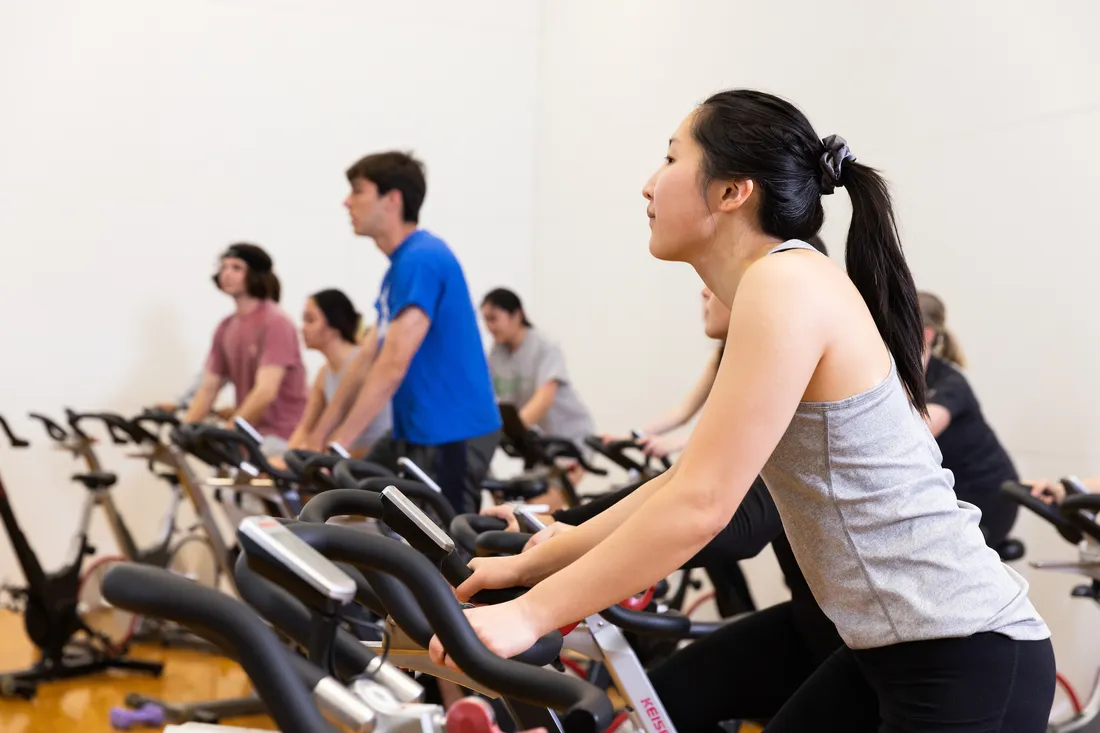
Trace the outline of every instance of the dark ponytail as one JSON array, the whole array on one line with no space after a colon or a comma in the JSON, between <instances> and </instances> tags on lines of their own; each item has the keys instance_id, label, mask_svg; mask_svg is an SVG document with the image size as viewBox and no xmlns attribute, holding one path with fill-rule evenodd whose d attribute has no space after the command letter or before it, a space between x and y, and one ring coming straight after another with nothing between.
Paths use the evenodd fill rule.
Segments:
<instances>
[{"instance_id":1,"label":"dark ponytail","mask_svg":"<svg viewBox=\"0 0 1100 733\"><path fill-rule=\"evenodd\" d=\"M845 252L847 273L865 301L883 339L894 357L900 379L905 384L914 405L923 415L926 411L926 385L923 364L923 327L915 284L903 254L887 184L875 169L851 161L844 163L838 183L846 189L852 202L852 217Z\"/></svg>"},{"instance_id":2,"label":"dark ponytail","mask_svg":"<svg viewBox=\"0 0 1100 733\"><path fill-rule=\"evenodd\" d=\"M484 298L481 306L490 305L506 312L510 315L515 315L518 311L521 315L521 319L522 325L529 328L534 326L529 321L523 308L522 303L518 295L512 291L504 288L498 288L489 292Z\"/></svg>"},{"instance_id":3,"label":"dark ponytail","mask_svg":"<svg viewBox=\"0 0 1100 733\"><path fill-rule=\"evenodd\" d=\"M336 330L344 341L352 344L356 343L362 316L356 311L352 302L345 293L337 289L326 289L313 294L311 298L322 313L328 325Z\"/></svg>"},{"instance_id":4,"label":"dark ponytail","mask_svg":"<svg viewBox=\"0 0 1100 733\"><path fill-rule=\"evenodd\" d=\"M820 139L805 116L790 103L764 92L738 89L717 93L702 103L693 122L692 134L703 151L703 185L718 179L753 179L760 194L759 217L763 232L779 239L807 241L819 232L825 218L820 196L832 193L835 185L847 188L852 201L853 213L847 242L846 265L849 276L862 296L897 366L898 374L918 412L926 413L925 383L922 360L922 330L915 285L903 255L886 184L875 170L857 163L843 140L835 136Z\"/></svg>"}]
</instances>

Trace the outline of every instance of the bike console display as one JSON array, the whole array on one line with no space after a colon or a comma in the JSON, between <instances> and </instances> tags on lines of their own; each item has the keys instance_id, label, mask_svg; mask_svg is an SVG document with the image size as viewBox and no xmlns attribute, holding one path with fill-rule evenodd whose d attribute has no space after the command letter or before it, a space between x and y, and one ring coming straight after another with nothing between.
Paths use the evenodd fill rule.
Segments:
<instances>
[{"instance_id":1,"label":"bike console display","mask_svg":"<svg viewBox=\"0 0 1100 733\"><path fill-rule=\"evenodd\" d=\"M271 517L247 517L240 523L239 530L241 534L251 540L272 560L291 572L323 596L342 605L349 603L355 598L357 587L355 581L319 552L286 528L283 524Z\"/></svg>"}]
</instances>

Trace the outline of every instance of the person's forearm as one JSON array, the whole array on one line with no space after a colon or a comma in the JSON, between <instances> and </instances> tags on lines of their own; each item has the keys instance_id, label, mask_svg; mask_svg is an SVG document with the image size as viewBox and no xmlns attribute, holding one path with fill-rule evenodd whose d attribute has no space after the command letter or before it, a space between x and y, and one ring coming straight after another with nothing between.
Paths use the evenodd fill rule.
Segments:
<instances>
[{"instance_id":1,"label":"person's forearm","mask_svg":"<svg viewBox=\"0 0 1100 733\"><path fill-rule=\"evenodd\" d=\"M189 406L183 422L190 423L195 423L203 421L209 413L216 396L216 391L209 385L204 383L196 392Z\"/></svg>"},{"instance_id":2,"label":"person's forearm","mask_svg":"<svg viewBox=\"0 0 1100 733\"><path fill-rule=\"evenodd\" d=\"M379 361L373 367L367 377L358 395L344 419L332 433L329 442L338 443L346 447L352 445L369 425L373 422L392 398L404 377L405 371Z\"/></svg>"},{"instance_id":3,"label":"person's forearm","mask_svg":"<svg viewBox=\"0 0 1100 733\"><path fill-rule=\"evenodd\" d=\"M600 543L598 548L581 556L568 566L537 584L518 601L534 621L540 634L584 618L611 606L653 585L683 565L720 530L712 507L683 496L684 492L665 490L653 496L635 511ZM548 541L542 546L564 541L581 531L583 526Z\"/></svg>"},{"instance_id":4,"label":"person's forearm","mask_svg":"<svg viewBox=\"0 0 1100 733\"><path fill-rule=\"evenodd\" d=\"M329 438L345 418L349 408L356 399L363 384L363 377L349 369L340 381L336 390L308 434L309 442L320 447L329 442Z\"/></svg>"},{"instance_id":5,"label":"person's forearm","mask_svg":"<svg viewBox=\"0 0 1100 733\"><path fill-rule=\"evenodd\" d=\"M679 407L674 410L642 426L641 431L647 435L661 435L682 425L687 420L684 416L684 411L682 407Z\"/></svg>"},{"instance_id":6,"label":"person's forearm","mask_svg":"<svg viewBox=\"0 0 1100 733\"><path fill-rule=\"evenodd\" d=\"M532 428L540 423L546 415L552 405L556 395L556 391L549 391L544 388L540 388L527 402L519 411L519 416L523 424L528 428Z\"/></svg>"},{"instance_id":7,"label":"person's forearm","mask_svg":"<svg viewBox=\"0 0 1100 733\"><path fill-rule=\"evenodd\" d=\"M276 393L272 391L257 389L253 389L247 396L243 403L237 408L230 423L238 417L242 418L252 425L256 425L261 421L266 410L275 401Z\"/></svg>"},{"instance_id":8,"label":"person's forearm","mask_svg":"<svg viewBox=\"0 0 1100 733\"><path fill-rule=\"evenodd\" d=\"M672 469L651 480L603 512L571 531L553 538L523 554L524 559L523 580L525 585L534 585L575 561L606 538L643 504L666 484L675 473L676 465Z\"/></svg>"}]
</instances>

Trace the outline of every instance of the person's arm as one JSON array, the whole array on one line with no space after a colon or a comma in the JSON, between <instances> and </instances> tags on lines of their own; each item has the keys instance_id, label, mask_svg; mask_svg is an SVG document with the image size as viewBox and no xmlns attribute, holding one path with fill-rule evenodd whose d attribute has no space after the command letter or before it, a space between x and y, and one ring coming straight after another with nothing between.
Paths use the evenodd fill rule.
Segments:
<instances>
[{"instance_id":1,"label":"person's arm","mask_svg":"<svg viewBox=\"0 0 1100 733\"><path fill-rule=\"evenodd\" d=\"M714 563L748 559L756 556L783 532L782 522L773 500L762 480L757 478L731 520L719 533L686 564L685 568L703 567Z\"/></svg>"},{"instance_id":2,"label":"person's arm","mask_svg":"<svg viewBox=\"0 0 1100 733\"><path fill-rule=\"evenodd\" d=\"M226 382L225 377L207 368L204 372L201 384L193 396L183 421L187 423L195 423L200 422L206 418L219 392Z\"/></svg>"},{"instance_id":3,"label":"person's arm","mask_svg":"<svg viewBox=\"0 0 1100 733\"><path fill-rule=\"evenodd\" d=\"M704 371L681 404L669 412L653 421L642 426L641 431L648 435L661 435L685 424L702 408L713 386L718 370L720 355L717 349L708 361Z\"/></svg>"},{"instance_id":4,"label":"person's arm","mask_svg":"<svg viewBox=\"0 0 1100 733\"><path fill-rule=\"evenodd\" d=\"M344 419L350 407L355 400L372 366L378 345L376 330L373 325L365 333L360 342L360 349L344 370L332 397L325 405L320 415L307 434L304 449L321 450L332 433Z\"/></svg>"},{"instance_id":5,"label":"person's arm","mask_svg":"<svg viewBox=\"0 0 1100 733\"><path fill-rule=\"evenodd\" d=\"M331 441L347 446L352 444L390 401L401 384L414 357L427 334L431 323L427 314L418 307L413 306L402 311L389 325L383 346L366 377L363 385L343 422L332 433Z\"/></svg>"},{"instance_id":6,"label":"person's arm","mask_svg":"<svg viewBox=\"0 0 1100 733\"><path fill-rule=\"evenodd\" d=\"M326 364L318 373L311 388L302 417L288 440L288 449L300 449L305 448L311 430L325 407L324 384L329 368Z\"/></svg>"},{"instance_id":7,"label":"person's arm","mask_svg":"<svg viewBox=\"0 0 1100 733\"><path fill-rule=\"evenodd\" d=\"M257 369L252 388L243 401L238 399L238 407L230 421L240 417L254 425L259 424L268 408L277 398L284 380L292 367L302 365L301 350L297 330L291 320L280 312L268 322L257 362Z\"/></svg>"},{"instance_id":8,"label":"person's arm","mask_svg":"<svg viewBox=\"0 0 1100 733\"><path fill-rule=\"evenodd\" d=\"M524 425L529 428L533 427L541 421L552 406L557 394L558 384L557 380L550 380L542 383L528 401L519 411L519 416Z\"/></svg>"},{"instance_id":9,"label":"person's arm","mask_svg":"<svg viewBox=\"0 0 1100 733\"><path fill-rule=\"evenodd\" d=\"M229 422L233 422L239 416L254 425L259 423L268 407L273 403L278 394L283 379L287 371L287 367L282 365L266 365L258 368L253 386L244 400L235 411Z\"/></svg>"},{"instance_id":10,"label":"person's arm","mask_svg":"<svg viewBox=\"0 0 1100 733\"><path fill-rule=\"evenodd\" d=\"M928 414L925 421L931 433L937 438L948 428L953 419L977 407L977 399L964 375L952 367L940 367L946 370L928 389Z\"/></svg>"},{"instance_id":11,"label":"person's arm","mask_svg":"<svg viewBox=\"0 0 1100 733\"><path fill-rule=\"evenodd\" d=\"M541 422L553 404L560 386L570 381L566 367L563 351L557 343L543 340L535 370L534 383L539 385L534 394L519 411L519 415L525 426L532 427Z\"/></svg>"},{"instance_id":12,"label":"person's arm","mask_svg":"<svg viewBox=\"0 0 1100 733\"><path fill-rule=\"evenodd\" d=\"M942 405L929 403L928 406L928 414L925 418L926 423L933 436L938 438L950 424L952 416L950 410Z\"/></svg>"},{"instance_id":13,"label":"person's arm","mask_svg":"<svg viewBox=\"0 0 1100 733\"><path fill-rule=\"evenodd\" d=\"M686 563L727 525L788 427L824 353L829 328L811 301L822 289L815 271L776 257L774 262L756 263L743 277L730 315L729 346L689 444L673 468L661 476L670 476L663 487L635 507L599 544L556 573L542 580L516 601L483 609L499 616L513 612L502 608L514 603L516 617L526 619L528 631L537 635L600 611L652 585ZM533 558L584 533L584 525L524 554ZM803 293L799 299L775 299L775 290ZM626 505L646 490L644 486L607 513Z\"/></svg>"}]
</instances>

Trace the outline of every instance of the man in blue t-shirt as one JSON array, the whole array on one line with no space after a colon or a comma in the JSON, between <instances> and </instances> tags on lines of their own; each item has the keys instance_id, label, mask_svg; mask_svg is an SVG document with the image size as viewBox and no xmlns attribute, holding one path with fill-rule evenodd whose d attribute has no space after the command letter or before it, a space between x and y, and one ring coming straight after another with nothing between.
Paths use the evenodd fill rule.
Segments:
<instances>
[{"instance_id":1,"label":"man in blue t-shirt","mask_svg":"<svg viewBox=\"0 0 1100 733\"><path fill-rule=\"evenodd\" d=\"M346 172L352 191L345 202L355 234L370 237L390 260L376 304L378 323L364 335L362 345L309 438L310 447L318 451L330 441L348 446L392 399L393 429L373 447L368 459L396 469L396 459L405 455L434 477L458 512L473 512L479 508L480 486L499 441L501 423L470 293L460 264L444 240L418 227L419 213L427 187L420 162L399 151L366 156Z\"/></svg>"}]
</instances>

